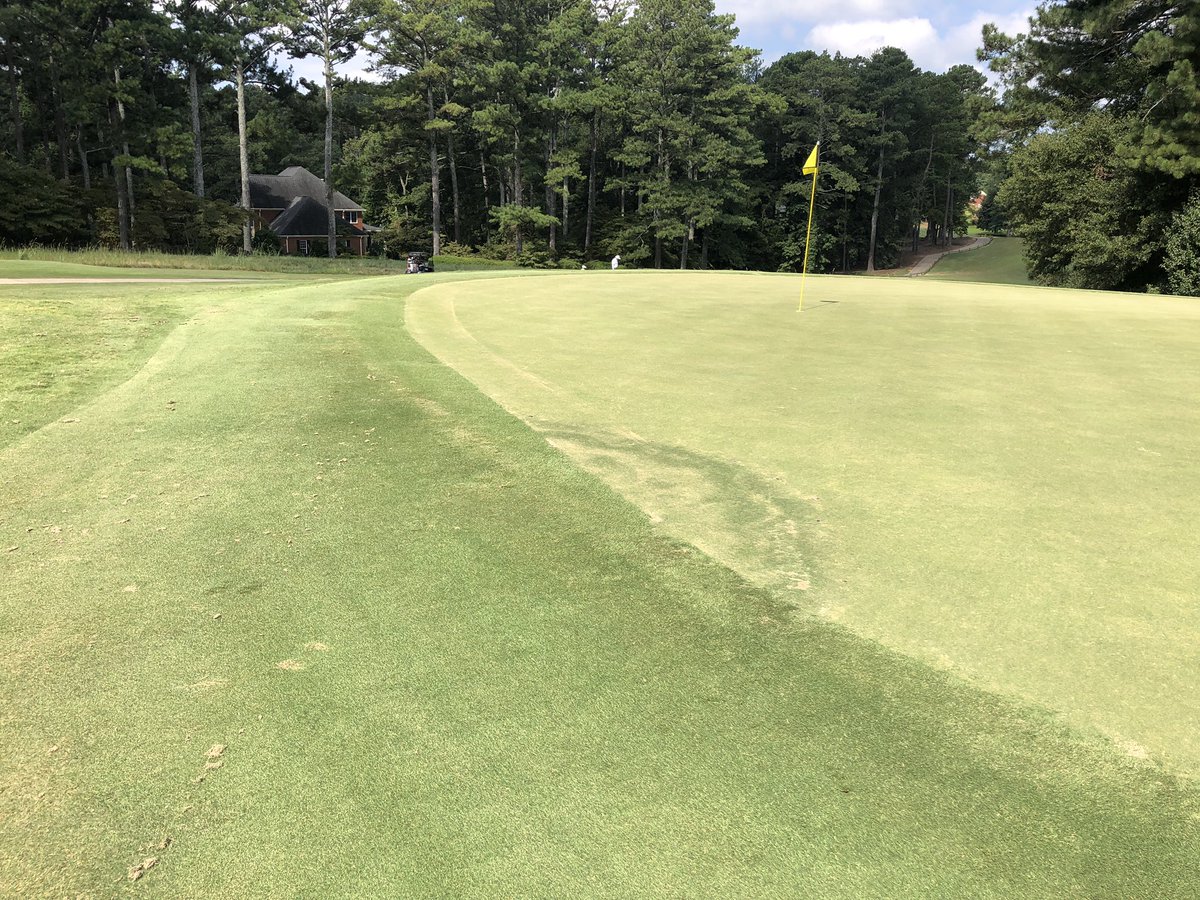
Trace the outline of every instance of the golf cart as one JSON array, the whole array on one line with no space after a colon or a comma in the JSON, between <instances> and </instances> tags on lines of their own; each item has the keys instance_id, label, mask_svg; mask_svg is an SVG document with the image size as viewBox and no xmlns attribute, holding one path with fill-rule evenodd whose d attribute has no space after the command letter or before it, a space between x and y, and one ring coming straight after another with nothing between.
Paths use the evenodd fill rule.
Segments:
<instances>
[{"instance_id":1,"label":"golf cart","mask_svg":"<svg viewBox=\"0 0 1200 900\"><path fill-rule=\"evenodd\" d=\"M412 252L407 255L407 261L406 274L411 274L432 273L434 270L433 264L430 262L427 254L422 252Z\"/></svg>"}]
</instances>

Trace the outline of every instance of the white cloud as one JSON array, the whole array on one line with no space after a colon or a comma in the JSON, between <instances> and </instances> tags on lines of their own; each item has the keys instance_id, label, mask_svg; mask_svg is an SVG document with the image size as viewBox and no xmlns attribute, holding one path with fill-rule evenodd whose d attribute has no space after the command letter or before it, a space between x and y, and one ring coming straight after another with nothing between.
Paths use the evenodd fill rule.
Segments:
<instances>
[{"instance_id":1,"label":"white cloud","mask_svg":"<svg viewBox=\"0 0 1200 900\"><path fill-rule=\"evenodd\" d=\"M949 30L943 44L946 50L956 59L962 59L961 49L965 48L971 51L981 46L981 36L983 25L990 23L996 25L1001 31L1011 36L1018 34L1025 34L1029 32L1029 18L1035 13L1032 7L1019 13L993 14L984 12L978 13L969 21Z\"/></svg>"},{"instance_id":2,"label":"white cloud","mask_svg":"<svg viewBox=\"0 0 1200 900\"><path fill-rule=\"evenodd\" d=\"M320 58L312 56L300 59L286 57L276 58L280 65L293 67L295 79L303 77L319 85L324 85L324 64ZM340 76L378 82L382 80L379 74L369 71L370 57L366 52L360 52L348 62L335 66L335 72Z\"/></svg>"},{"instance_id":3,"label":"white cloud","mask_svg":"<svg viewBox=\"0 0 1200 900\"><path fill-rule=\"evenodd\" d=\"M998 14L978 12L968 21L940 32L927 17L851 20L817 25L808 32L806 44L813 49L835 51L848 55L868 55L885 46L895 46L906 51L918 66L933 71L943 71L953 65L965 62L974 63L974 52L980 45L983 24L992 23L1008 34L1028 32L1028 17L1034 13L1031 8L1023 12Z\"/></svg>"},{"instance_id":4,"label":"white cloud","mask_svg":"<svg viewBox=\"0 0 1200 900\"><path fill-rule=\"evenodd\" d=\"M869 19L857 21L842 21L815 26L809 33L807 40L809 46L853 56L858 55L868 56L882 47L893 46L904 50L915 60L926 57L936 49L939 39L937 31L929 19L918 17L898 19Z\"/></svg>"},{"instance_id":5,"label":"white cloud","mask_svg":"<svg viewBox=\"0 0 1200 900\"><path fill-rule=\"evenodd\" d=\"M781 21L796 22L813 22L827 17L829 13L827 8L810 0L717 0L718 11L722 13L735 13L739 24L750 25ZM879 17L888 13L904 12L915 4L912 0L839 0L836 7L837 15L851 19L859 17Z\"/></svg>"}]
</instances>

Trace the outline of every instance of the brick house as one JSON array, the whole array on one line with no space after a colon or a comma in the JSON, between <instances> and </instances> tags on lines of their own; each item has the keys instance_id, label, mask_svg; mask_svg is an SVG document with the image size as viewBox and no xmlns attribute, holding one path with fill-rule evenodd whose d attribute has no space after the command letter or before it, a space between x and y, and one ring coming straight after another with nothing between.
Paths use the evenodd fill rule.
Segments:
<instances>
[{"instance_id":1,"label":"brick house","mask_svg":"<svg viewBox=\"0 0 1200 900\"><path fill-rule=\"evenodd\" d=\"M295 166L284 169L279 175L250 175L251 210L279 237L282 253L292 255L326 255L328 243L326 195L325 181L302 167ZM364 224L362 207L338 191L334 191L333 198L339 248L364 257L371 246L371 234L378 230Z\"/></svg>"}]
</instances>

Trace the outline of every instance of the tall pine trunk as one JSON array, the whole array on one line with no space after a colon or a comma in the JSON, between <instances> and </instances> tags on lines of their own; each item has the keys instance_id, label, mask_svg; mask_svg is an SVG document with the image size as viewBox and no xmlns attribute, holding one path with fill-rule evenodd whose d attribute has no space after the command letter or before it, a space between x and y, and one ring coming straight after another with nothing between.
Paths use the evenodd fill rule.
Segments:
<instances>
[{"instance_id":1,"label":"tall pine trunk","mask_svg":"<svg viewBox=\"0 0 1200 900\"><path fill-rule=\"evenodd\" d=\"M434 256L440 255L441 245L441 206L439 165L435 132L431 126L428 130L428 140L430 160L432 220L433 235L432 240L432 250ZM427 86L426 90L427 98L427 111L428 121L431 125L436 118L432 86Z\"/></svg>"},{"instance_id":2,"label":"tall pine trunk","mask_svg":"<svg viewBox=\"0 0 1200 900\"><path fill-rule=\"evenodd\" d=\"M943 219L944 245L948 247L952 244L953 234L951 219L951 207L952 199L951 176L948 171L947 177L946 196Z\"/></svg>"},{"instance_id":3,"label":"tall pine trunk","mask_svg":"<svg viewBox=\"0 0 1200 900\"><path fill-rule=\"evenodd\" d=\"M548 216L556 216L556 193L552 183L546 178L545 187L545 211ZM547 173L552 168L555 149L555 129L552 125L547 141L546 154L546 165ZM557 247L557 231L555 223L551 223L548 227L548 246L551 254L555 254Z\"/></svg>"},{"instance_id":4,"label":"tall pine trunk","mask_svg":"<svg viewBox=\"0 0 1200 900\"><path fill-rule=\"evenodd\" d=\"M87 159L87 154L83 139L82 126L76 133L76 145L77 151L80 161L83 186L86 191L90 191L92 186L89 163Z\"/></svg>"},{"instance_id":5,"label":"tall pine trunk","mask_svg":"<svg viewBox=\"0 0 1200 900\"><path fill-rule=\"evenodd\" d=\"M114 176L118 183L118 217L123 220L123 228L120 229L122 249L132 249L136 243L133 234L135 223L136 207L132 166L128 163L131 155L125 128L125 110L123 101L120 97L121 81L119 68L114 68L114 80L117 92L115 103L117 116L114 125L115 132L120 136L124 159L120 166L114 158ZM123 206L124 216L120 215Z\"/></svg>"},{"instance_id":6,"label":"tall pine trunk","mask_svg":"<svg viewBox=\"0 0 1200 900\"><path fill-rule=\"evenodd\" d=\"M656 205L653 217L655 237L655 268L660 270L663 266L663 242L659 230L659 213ZM669 186L670 181L669 168L669 163L664 154L664 136L661 128L658 133L658 159L659 165L663 172L663 183ZM639 207L642 197L639 191Z\"/></svg>"},{"instance_id":7,"label":"tall pine trunk","mask_svg":"<svg viewBox=\"0 0 1200 900\"><path fill-rule=\"evenodd\" d=\"M188 78L193 150L193 171L194 193L199 198L205 198L205 186L201 139L201 124L197 65L194 61L188 63Z\"/></svg>"},{"instance_id":8,"label":"tall pine trunk","mask_svg":"<svg viewBox=\"0 0 1200 900\"><path fill-rule=\"evenodd\" d=\"M849 220L848 211L848 196L844 196L843 201L842 234L842 267L841 271L844 273L848 271L848 224Z\"/></svg>"},{"instance_id":9,"label":"tall pine trunk","mask_svg":"<svg viewBox=\"0 0 1200 900\"><path fill-rule=\"evenodd\" d=\"M235 78L237 98L237 110L239 141L240 197L240 205L244 212L243 231L243 252L247 254L251 253L253 236L250 218L250 191L246 110L244 79L244 63L239 60L235 66Z\"/></svg>"},{"instance_id":10,"label":"tall pine trunk","mask_svg":"<svg viewBox=\"0 0 1200 900\"><path fill-rule=\"evenodd\" d=\"M453 214L453 231L455 243L461 243L460 212L460 198L455 145L453 130L447 130L447 145L448 161L451 179ZM445 103L449 104L448 92L443 88L443 96Z\"/></svg>"},{"instance_id":11,"label":"tall pine trunk","mask_svg":"<svg viewBox=\"0 0 1200 900\"><path fill-rule=\"evenodd\" d=\"M48 54L48 61L50 70L52 98L54 107L54 121L56 144L59 161L60 179L65 182L70 180L69 161L69 140L59 70L53 54Z\"/></svg>"},{"instance_id":12,"label":"tall pine trunk","mask_svg":"<svg viewBox=\"0 0 1200 900\"><path fill-rule=\"evenodd\" d=\"M127 190L124 170L119 161L118 142L113 140L113 167L112 172L117 198L117 211L119 242L120 249L124 251L130 250L130 220ZM110 103L109 117L114 134L119 134L121 129L116 109L116 99Z\"/></svg>"},{"instance_id":13,"label":"tall pine trunk","mask_svg":"<svg viewBox=\"0 0 1200 900\"><path fill-rule=\"evenodd\" d=\"M331 54L327 37L324 44L326 119L324 173L327 214L328 242L328 255L331 259L337 257L337 244L336 221L333 198L332 166L333 144L333 90L332 86L333 74Z\"/></svg>"},{"instance_id":14,"label":"tall pine trunk","mask_svg":"<svg viewBox=\"0 0 1200 900\"><path fill-rule=\"evenodd\" d=\"M485 239L490 239L490 210L491 206L490 201L486 159L484 152L480 149L480 166L484 206L484 220L483 224Z\"/></svg>"},{"instance_id":15,"label":"tall pine trunk","mask_svg":"<svg viewBox=\"0 0 1200 900\"><path fill-rule=\"evenodd\" d=\"M13 51L12 40L7 40L6 45L6 59L9 76L11 120L13 124L15 144L15 154L18 162L25 163L24 123L21 113L20 92L15 59Z\"/></svg>"},{"instance_id":16,"label":"tall pine trunk","mask_svg":"<svg viewBox=\"0 0 1200 900\"><path fill-rule=\"evenodd\" d=\"M920 210L926 182L931 168L935 137L934 133L931 129L931 138L927 158L916 192L914 193L913 210L910 218L913 220L912 231L911 249L915 254L919 248L920 222Z\"/></svg>"},{"instance_id":17,"label":"tall pine trunk","mask_svg":"<svg viewBox=\"0 0 1200 900\"><path fill-rule=\"evenodd\" d=\"M447 133L447 142L448 161L451 179L453 215L453 234L455 243L461 243L460 207L461 207L454 137L452 133Z\"/></svg>"},{"instance_id":18,"label":"tall pine trunk","mask_svg":"<svg viewBox=\"0 0 1200 900\"><path fill-rule=\"evenodd\" d=\"M76 148L80 161L83 187L86 192L90 192L92 187L91 174L83 137L83 130L82 125L76 132ZM96 235L95 221L89 201L86 217L89 240L94 244Z\"/></svg>"},{"instance_id":19,"label":"tall pine trunk","mask_svg":"<svg viewBox=\"0 0 1200 900\"><path fill-rule=\"evenodd\" d=\"M597 193L597 162L599 110L594 113L590 129L590 154L588 184L588 195L585 228L584 245L585 257L592 244L593 226Z\"/></svg>"},{"instance_id":20,"label":"tall pine trunk","mask_svg":"<svg viewBox=\"0 0 1200 900\"><path fill-rule=\"evenodd\" d=\"M513 201L517 207L522 207L524 203L520 151L520 132L515 129L514 134L513 188ZM518 225L515 238L516 244L516 252L519 254L523 252L523 235L521 229Z\"/></svg>"},{"instance_id":21,"label":"tall pine trunk","mask_svg":"<svg viewBox=\"0 0 1200 900\"><path fill-rule=\"evenodd\" d=\"M867 272L875 272L876 239L884 166L884 148L881 142L878 159L877 174L877 183L874 195L870 228L870 234L867 264Z\"/></svg>"}]
</instances>

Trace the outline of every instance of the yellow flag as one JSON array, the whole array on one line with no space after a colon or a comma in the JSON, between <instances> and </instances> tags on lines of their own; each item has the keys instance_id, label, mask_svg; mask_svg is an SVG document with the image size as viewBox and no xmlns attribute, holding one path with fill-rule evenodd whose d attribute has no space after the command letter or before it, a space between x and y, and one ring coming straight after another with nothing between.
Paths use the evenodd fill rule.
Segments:
<instances>
[{"instance_id":1,"label":"yellow flag","mask_svg":"<svg viewBox=\"0 0 1200 900\"><path fill-rule=\"evenodd\" d=\"M814 147L807 159L802 170L803 175L815 175L818 170L818 161L819 141Z\"/></svg>"}]
</instances>

